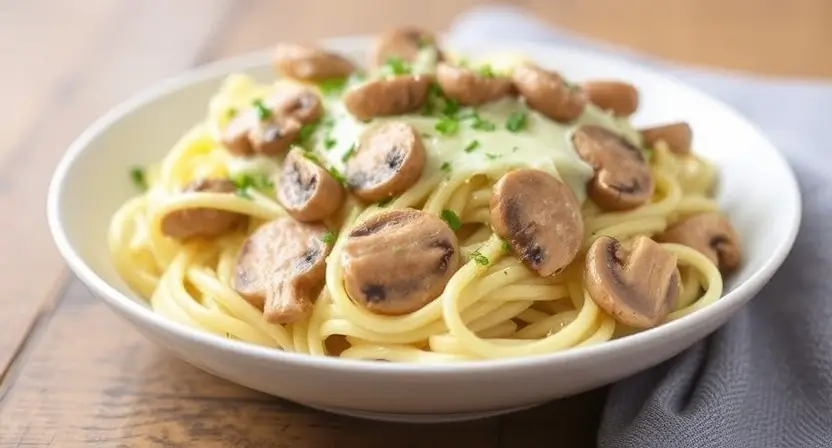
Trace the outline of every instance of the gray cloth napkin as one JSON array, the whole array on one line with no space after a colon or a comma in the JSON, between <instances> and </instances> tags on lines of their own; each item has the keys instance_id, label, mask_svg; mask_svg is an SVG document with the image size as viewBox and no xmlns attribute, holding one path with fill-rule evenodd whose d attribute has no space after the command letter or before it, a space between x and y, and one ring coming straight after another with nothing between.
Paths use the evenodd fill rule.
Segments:
<instances>
[{"instance_id":1,"label":"gray cloth napkin","mask_svg":"<svg viewBox=\"0 0 832 448\"><path fill-rule=\"evenodd\" d=\"M604 447L832 447L832 180L824 177L832 160L832 149L827 132L832 130L832 84L816 80L763 78L724 72L716 73L665 63L619 48L557 31L516 9L505 7L484 7L465 14L453 25L448 36L454 42L482 41L490 36L501 39L522 39L563 43L634 60L673 75L730 104L757 124L787 157L800 180L803 201L803 221L793 251L765 289L721 329L672 360L613 385L604 408L597 444Z\"/></svg>"}]
</instances>

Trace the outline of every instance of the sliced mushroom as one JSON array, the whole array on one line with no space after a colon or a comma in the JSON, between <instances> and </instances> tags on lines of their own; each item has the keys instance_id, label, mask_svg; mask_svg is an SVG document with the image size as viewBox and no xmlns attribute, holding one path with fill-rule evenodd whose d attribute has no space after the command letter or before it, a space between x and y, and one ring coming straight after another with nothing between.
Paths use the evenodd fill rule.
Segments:
<instances>
[{"instance_id":1,"label":"sliced mushroom","mask_svg":"<svg viewBox=\"0 0 832 448\"><path fill-rule=\"evenodd\" d=\"M570 189L562 182L544 171L533 169L517 169L506 174L495 184L491 200L491 224L495 232L506 241L523 262L542 276L550 276L560 272L573 261L580 248L584 233L583 219L581 213L581 206Z\"/></svg>"},{"instance_id":2,"label":"sliced mushroom","mask_svg":"<svg viewBox=\"0 0 832 448\"><path fill-rule=\"evenodd\" d=\"M280 217L261 226L247 238L240 250L237 261L234 282L234 289L255 307L262 309L267 320L272 323L281 324L297 322L308 312L324 284L325 276L325 259L331 248L324 240L327 230L322 224L301 224L290 217Z\"/></svg>"},{"instance_id":3,"label":"sliced mushroom","mask_svg":"<svg viewBox=\"0 0 832 448\"><path fill-rule=\"evenodd\" d=\"M358 119L365 121L375 117L384 116L399 115L414 112L421 108L426 100L430 79L420 75L402 75L393 77L372 80L348 89L343 96L343 100L348 111Z\"/></svg>"},{"instance_id":4,"label":"sliced mushroom","mask_svg":"<svg viewBox=\"0 0 832 448\"><path fill-rule=\"evenodd\" d=\"M281 75L291 78L304 81L320 81L333 78L342 78L351 74L355 69L354 64L349 60L337 54L315 47L287 43L278 45L274 53L274 66Z\"/></svg>"},{"instance_id":5,"label":"sliced mushroom","mask_svg":"<svg viewBox=\"0 0 832 448\"><path fill-rule=\"evenodd\" d=\"M501 76L486 77L472 70L443 63L437 65L436 74L437 81L445 94L449 97L454 99L463 105L475 106L498 100L511 94L513 89L512 81L509 77Z\"/></svg>"},{"instance_id":6,"label":"sliced mushroom","mask_svg":"<svg viewBox=\"0 0 832 448\"><path fill-rule=\"evenodd\" d=\"M459 266L460 261L457 237L443 220L426 212L406 208L387 211L375 215L355 226L348 235L343 247L342 257L346 291L353 300L375 313L389 315L399 315L416 311L440 295L446 284Z\"/></svg>"},{"instance_id":7,"label":"sliced mushroom","mask_svg":"<svg viewBox=\"0 0 832 448\"><path fill-rule=\"evenodd\" d=\"M322 102L318 95L310 89L301 87L290 86L281 88L276 91L267 99L266 104L274 113L280 116L294 118L303 124L307 124L313 122L321 117L323 110Z\"/></svg>"},{"instance_id":8,"label":"sliced mushroom","mask_svg":"<svg viewBox=\"0 0 832 448\"><path fill-rule=\"evenodd\" d=\"M327 170L305 156L304 151L300 148L294 148L286 155L278 182L277 199L290 215L300 222L310 222L323 220L338 210L343 202L344 196L343 187Z\"/></svg>"},{"instance_id":9,"label":"sliced mushroom","mask_svg":"<svg viewBox=\"0 0 832 448\"><path fill-rule=\"evenodd\" d=\"M657 237L658 241L685 245L698 251L710 259L720 270L724 274L728 274L737 268L741 262L742 254L739 236L729 221L721 213L711 212L705 212L690 215L675 223Z\"/></svg>"},{"instance_id":10,"label":"sliced mushroom","mask_svg":"<svg viewBox=\"0 0 832 448\"><path fill-rule=\"evenodd\" d=\"M691 152L692 134L692 130L689 124L685 122L677 122L664 125L647 128L640 130L645 146L652 147L659 141L663 141L668 145L668 149L675 154L684 156Z\"/></svg>"},{"instance_id":11,"label":"sliced mushroom","mask_svg":"<svg viewBox=\"0 0 832 448\"><path fill-rule=\"evenodd\" d=\"M202 207L175 210L167 213L161 220L161 230L165 235L182 240L194 237L212 238L233 230L247 221L246 215L224 210ZM236 186L231 180L223 178L207 178L194 181L185 186L184 192L193 192L232 193L236 191Z\"/></svg>"},{"instance_id":12,"label":"sliced mushroom","mask_svg":"<svg viewBox=\"0 0 832 448\"><path fill-rule=\"evenodd\" d=\"M633 85L624 82L611 80L596 80L582 83L580 87L586 95L589 101L593 104L604 110L610 110L616 115L625 117L634 114L638 108L639 102L639 92Z\"/></svg>"},{"instance_id":13,"label":"sliced mushroom","mask_svg":"<svg viewBox=\"0 0 832 448\"><path fill-rule=\"evenodd\" d=\"M627 252L616 239L606 236L602 236L593 242L587 254L584 275L587 290L595 303L620 323L637 328L648 328L656 326L664 320L673 309L681 288L676 256L664 249L657 243L645 236L639 236L634 240L631 251Z\"/></svg>"},{"instance_id":14,"label":"sliced mushroom","mask_svg":"<svg viewBox=\"0 0 832 448\"><path fill-rule=\"evenodd\" d=\"M577 155L594 167L595 173L588 186L588 195L600 207L607 210L625 210L634 208L645 203L653 196L654 184L650 168L641 151L626 139L603 127L596 125L582 125L575 130L572 139Z\"/></svg>"},{"instance_id":15,"label":"sliced mushroom","mask_svg":"<svg viewBox=\"0 0 832 448\"><path fill-rule=\"evenodd\" d=\"M246 156L255 154L276 155L286 150L299 136L302 126L300 122L294 118L280 116L270 112L267 117L261 118L257 111L252 110L241 113L231 121L223 133L222 142L229 151L237 155Z\"/></svg>"},{"instance_id":16,"label":"sliced mushroom","mask_svg":"<svg viewBox=\"0 0 832 448\"><path fill-rule=\"evenodd\" d=\"M586 105L587 101L586 97L579 88L570 86L558 73L547 71L531 64L522 64L514 68L512 78L517 91L524 97L529 106L547 116L552 120L564 123L572 122L580 116Z\"/></svg>"},{"instance_id":17,"label":"sliced mushroom","mask_svg":"<svg viewBox=\"0 0 832 448\"><path fill-rule=\"evenodd\" d=\"M345 176L350 187L355 195L365 201L373 202L394 196L404 192L418 181L426 163L427 155L421 137L414 127L404 122L393 121L384 123L366 130L361 136L352 156L346 161Z\"/></svg>"},{"instance_id":18,"label":"sliced mushroom","mask_svg":"<svg viewBox=\"0 0 832 448\"><path fill-rule=\"evenodd\" d=\"M371 55L371 65L375 67L379 67L383 65L392 57L398 58L407 62L413 62L416 58L420 50L426 46L435 46L436 42L435 37L428 31L412 27L403 27L388 32L382 35L377 41ZM437 60L443 60L443 54L437 49Z\"/></svg>"}]
</instances>

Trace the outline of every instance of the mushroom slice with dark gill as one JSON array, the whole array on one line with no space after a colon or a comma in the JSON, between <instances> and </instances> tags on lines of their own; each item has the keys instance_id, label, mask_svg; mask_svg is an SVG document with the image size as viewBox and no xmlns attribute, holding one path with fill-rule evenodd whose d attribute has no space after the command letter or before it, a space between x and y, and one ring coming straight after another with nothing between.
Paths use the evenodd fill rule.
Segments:
<instances>
[{"instance_id":1,"label":"mushroom slice with dark gill","mask_svg":"<svg viewBox=\"0 0 832 448\"><path fill-rule=\"evenodd\" d=\"M299 135L302 125L297 119L278 115L270 110L263 108L258 110L247 110L236 116L228 125L222 135L222 144L231 152L240 156L250 156L255 154L276 155L286 150Z\"/></svg>"},{"instance_id":2,"label":"mushroom slice with dark gill","mask_svg":"<svg viewBox=\"0 0 832 448\"><path fill-rule=\"evenodd\" d=\"M401 75L371 80L348 89L343 96L345 106L349 112L359 120L366 121L376 117L398 115L414 112L420 109L426 100L430 81L428 77L420 75Z\"/></svg>"},{"instance_id":3,"label":"mushroom slice with dark gill","mask_svg":"<svg viewBox=\"0 0 832 448\"><path fill-rule=\"evenodd\" d=\"M345 177L354 194L362 200L372 202L388 198L402 193L416 183L420 177L427 159L426 151L419 133L410 125L404 122L392 121L369 128L362 134L353 154L346 162Z\"/></svg>"},{"instance_id":4,"label":"mushroom slice with dark gill","mask_svg":"<svg viewBox=\"0 0 832 448\"><path fill-rule=\"evenodd\" d=\"M657 243L645 236L639 236L634 240L631 251L627 252L616 239L606 236L602 236L593 242L587 254L584 275L587 290L595 303L622 324L641 329L654 327L664 321L674 307L681 288L676 256L664 249Z\"/></svg>"},{"instance_id":5,"label":"mushroom slice with dark gill","mask_svg":"<svg viewBox=\"0 0 832 448\"><path fill-rule=\"evenodd\" d=\"M600 108L599 109L612 111L615 115L625 117L629 116L635 113L638 108L639 102L639 91L631 84L624 82L612 80L595 80L582 83L580 87L587 97L588 101Z\"/></svg>"},{"instance_id":6,"label":"mushroom slice with dark gill","mask_svg":"<svg viewBox=\"0 0 832 448\"><path fill-rule=\"evenodd\" d=\"M457 237L443 220L426 212L405 208L379 213L358 224L350 231L344 244L342 256L346 292L354 301L375 313L387 315L399 315L416 311L440 295L446 284L460 265Z\"/></svg>"},{"instance_id":7,"label":"mushroom slice with dark gill","mask_svg":"<svg viewBox=\"0 0 832 448\"><path fill-rule=\"evenodd\" d=\"M397 58L407 62L413 62L416 58L420 50L428 46L436 46L436 41L434 35L427 31L413 27L402 27L387 32L378 38L372 51L370 63L372 66L377 68L385 64L391 58ZM437 47L437 60L442 60L443 56Z\"/></svg>"},{"instance_id":8,"label":"mushroom slice with dark gill","mask_svg":"<svg viewBox=\"0 0 832 448\"><path fill-rule=\"evenodd\" d=\"M321 81L336 78L343 78L351 74L355 69L354 64L346 58L332 52L312 46L288 43L277 45L274 52L274 66L278 73L286 77L303 81Z\"/></svg>"},{"instance_id":9,"label":"mushroom slice with dark gill","mask_svg":"<svg viewBox=\"0 0 832 448\"><path fill-rule=\"evenodd\" d=\"M277 115L284 117L294 118L303 124L308 124L313 122L320 118L323 112L322 101L316 93L308 88L297 86L283 86L270 95L266 102L268 107Z\"/></svg>"},{"instance_id":10,"label":"mushroom slice with dark gill","mask_svg":"<svg viewBox=\"0 0 832 448\"><path fill-rule=\"evenodd\" d=\"M325 259L330 250L330 245L324 241L327 230L322 224L308 224L300 223L289 217L281 217L264 224L248 237L242 246L237 261L233 288L255 307L262 309L265 317L269 322L280 324L296 322L303 318L322 289L325 278Z\"/></svg>"},{"instance_id":11,"label":"mushroom slice with dark gill","mask_svg":"<svg viewBox=\"0 0 832 448\"><path fill-rule=\"evenodd\" d=\"M715 212L705 212L687 216L672 225L656 238L661 242L676 243L687 246L703 254L715 264L723 274L728 274L737 268L741 262L742 256L741 244L737 233L729 221L722 214Z\"/></svg>"},{"instance_id":12,"label":"mushroom slice with dark gill","mask_svg":"<svg viewBox=\"0 0 832 448\"><path fill-rule=\"evenodd\" d=\"M456 100L462 105L474 106L498 100L511 94L513 90L512 80L508 77L499 75L487 76L466 68L454 66L446 63L439 63L436 70L436 78L445 95Z\"/></svg>"},{"instance_id":13,"label":"mushroom slice with dark gill","mask_svg":"<svg viewBox=\"0 0 832 448\"><path fill-rule=\"evenodd\" d=\"M570 86L558 73L548 71L531 64L522 64L514 68L512 76L515 87L529 106L553 120L562 123L569 123L577 119L583 111L588 101L579 88Z\"/></svg>"},{"instance_id":14,"label":"mushroom slice with dark gill","mask_svg":"<svg viewBox=\"0 0 832 448\"><path fill-rule=\"evenodd\" d=\"M626 210L634 208L647 202L653 196L654 184L650 168L641 151L624 138L605 128L597 125L582 125L575 130L572 139L577 154L594 168L595 174L588 184L588 195L600 207L606 210Z\"/></svg>"},{"instance_id":15,"label":"mushroom slice with dark gill","mask_svg":"<svg viewBox=\"0 0 832 448\"><path fill-rule=\"evenodd\" d=\"M172 211L163 216L161 220L161 230L166 236L182 240L194 237L201 237L208 238L215 237L230 231L246 222L248 216L234 212L204 207L196 207ZM224 178L207 178L194 181L185 186L184 192L232 193L236 191L236 186L231 180Z\"/></svg>"},{"instance_id":16,"label":"mushroom slice with dark gill","mask_svg":"<svg viewBox=\"0 0 832 448\"><path fill-rule=\"evenodd\" d=\"M338 210L343 202L344 197L343 186L325 169L306 156L302 149L296 147L289 151L284 161L278 182L277 199L287 212L298 221L305 222L310 222L323 220Z\"/></svg>"},{"instance_id":17,"label":"mushroom slice with dark gill","mask_svg":"<svg viewBox=\"0 0 832 448\"><path fill-rule=\"evenodd\" d=\"M692 130L689 124L685 122L676 122L663 125L641 129L639 131L644 141L644 145L648 147L654 147L658 141L664 141L672 153L683 156L690 154L692 143Z\"/></svg>"},{"instance_id":18,"label":"mushroom slice with dark gill","mask_svg":"<svg viewBox=\"0 0 832 448\"><path fill-rule=\"evenodd\" d=\"M584 236L584 231L581 207L571 190L562 182L550 174L537 169L517 169L506 174L495 184L490 204L491 210L491 224L495 232L509 244L512 249L525 264L542 276L550 276L560 272L573 261L579 250Z\"/></svg>"}]
</instances>

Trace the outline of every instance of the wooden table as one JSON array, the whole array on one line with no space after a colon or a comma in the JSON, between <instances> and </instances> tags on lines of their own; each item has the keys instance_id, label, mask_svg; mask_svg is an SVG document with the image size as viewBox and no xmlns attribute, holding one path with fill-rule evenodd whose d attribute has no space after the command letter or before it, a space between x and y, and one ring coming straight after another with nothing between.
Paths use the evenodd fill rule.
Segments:
<instances>
[{"instance_id":1,"label":"wooden table","mask_svg":"<svg viewBox=\"0 0 832 448\"><path fill-rule=\"evenodd\" d=\"M6 217L0 225L0 251L3 255L0 293L0 447L37 446L73 447L78 446L391 446L398 440L412 446L477 446L592 445L604 392L597 391L519 414L477 422L422 427L360 421L320 413L239 387L197 370L150 343L117 318L67 274L49 236L44 217L44 197L49 176L66 146L98 115L141 88L193 66L246 51L267 47L282 39L304 40L343 34L376 32L400 24L417 23L434 30L444 30L457 14L481 2L473 0L388 1L382 10L377 0L306 0L299 2L256 0L85 0L81 2L38 0L0 0L0 206ZM832 76L828 46L832 41L832 2L825 0L648 0L625 2L614 0L514 0L551 23L680 61L773 74Z\"/></svg>"}]
</instances>

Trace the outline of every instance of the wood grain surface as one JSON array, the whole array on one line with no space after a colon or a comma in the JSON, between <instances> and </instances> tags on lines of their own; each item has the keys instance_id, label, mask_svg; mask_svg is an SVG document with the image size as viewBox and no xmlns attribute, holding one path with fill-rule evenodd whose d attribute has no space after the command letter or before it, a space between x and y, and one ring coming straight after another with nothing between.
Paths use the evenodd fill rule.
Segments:
<instances>
[{"instance_id":1,"label":"wood grain surface","mask_svg":"<svg viewBox=\"0 0 832 448\"><path fill-rule=\"evenodd\" d=\"M62 152L95 118L136 91L190 67L227 56L267 47L282 39L305 40L354 33L372 33L402 24L418 24L434 30L445 30L461 12L485 2L469 0L386 1L383 9L377 0L307 0L300 2L253 0L86 0L72 3L55 0L0 0L0 99L0 207L7 212L0 234L2 261L0 293L0 447L35 446L388 446L402 442L409 446L550 446L560 441L569 446L592 446L603 396L602 390L511 416L469 423L421 427L373 423L328 415L243 389L193 368L142 338L69 277L48 233L43 205L49 178ZM828 46L832 41L832 2L825 0L642 0L516 0L509 3L520 6L555 25L682 62L775 75L832 76Z\"/></svg>"}]
</instances>

